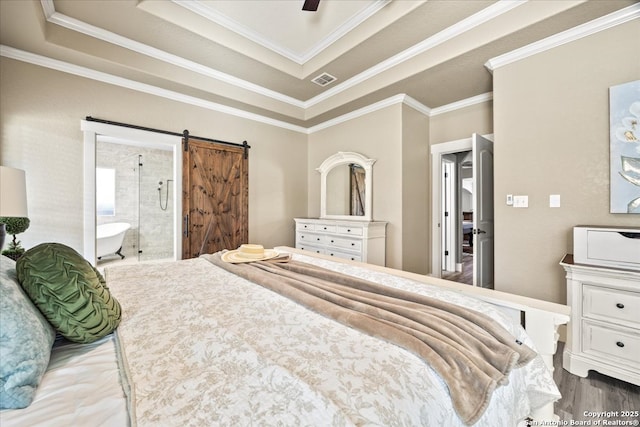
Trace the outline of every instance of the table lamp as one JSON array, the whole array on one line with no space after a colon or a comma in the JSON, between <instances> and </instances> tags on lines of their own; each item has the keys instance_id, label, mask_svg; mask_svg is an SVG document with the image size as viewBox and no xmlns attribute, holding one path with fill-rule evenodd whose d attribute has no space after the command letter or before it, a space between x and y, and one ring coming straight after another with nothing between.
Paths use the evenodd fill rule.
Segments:
<instances>
[{"instance_id":1,"label":"table lamp","mask_svg":"<svg viewBox=\"0 0 640 427\"><path fill-rule=\"evenodd\" d=\"M4 166L0 166L0 217L28 217L26 190L26 183L25 172L22 170ZM5 223L0 223L0 251L3 247L6 233L5 228Z\"/></svg>"}]
</instances>

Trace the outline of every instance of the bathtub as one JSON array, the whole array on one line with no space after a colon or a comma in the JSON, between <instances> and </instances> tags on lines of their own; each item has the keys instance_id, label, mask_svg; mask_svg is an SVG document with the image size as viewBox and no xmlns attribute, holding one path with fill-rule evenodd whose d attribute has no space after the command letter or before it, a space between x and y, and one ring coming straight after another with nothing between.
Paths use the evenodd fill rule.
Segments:
<instances>
[{"instance_id":1,"label":"bathtub","mask_svg":"<svg viewBox=\"0 0 640 427\"><path fill-rule=\"evenodd\" d=\"M126 257L120 253L126 231L132 226L127 223L117 222L115 223L111 223L98 225L96 229L96 256L99 260L103 256L113 254L118 254L122 259Z\"/></svg>"}]
</instances>

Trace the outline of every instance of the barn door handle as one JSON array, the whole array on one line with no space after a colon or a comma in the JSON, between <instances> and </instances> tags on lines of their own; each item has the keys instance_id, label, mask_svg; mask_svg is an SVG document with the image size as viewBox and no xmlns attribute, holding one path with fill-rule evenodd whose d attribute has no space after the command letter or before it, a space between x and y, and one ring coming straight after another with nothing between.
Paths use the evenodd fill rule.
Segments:
<instances>
[{"instance_id":1,"label":"barn door handle","mask_svg":"<svg viewBox=\"0 0 640 427\"><path fill-rule=\"evenodd\" d=\"M188 237L189 235L189 228L188 230L189 224L189 216L188 214L183 217L183 235L184 237Z\"/></svg>"}]
</instances>

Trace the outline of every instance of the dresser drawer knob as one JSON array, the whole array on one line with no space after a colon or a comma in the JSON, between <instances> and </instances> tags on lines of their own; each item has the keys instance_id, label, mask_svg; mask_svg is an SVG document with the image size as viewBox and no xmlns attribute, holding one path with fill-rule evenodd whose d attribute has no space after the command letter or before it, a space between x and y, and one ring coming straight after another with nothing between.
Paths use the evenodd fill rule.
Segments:
<instances>
[{"instance_id":1,"label":"dresser drawer knob","mask_svg":"<svg viewBox=\"0 0 640 427\"><path fill-rule=\"evenodd\" d=\"M624 308L624 304L621 303L617 303L616 306L617 308L622 309Z\"/></svg>"},{"instance_id":2,"label":"dresser drawer knob","mask_svg":"<svg viewBox=\"0 0 640 427\"><path fill-rule=\"evenodd\" d=\"M355 243L351 243L351 246L355 246Z\"/></svg>"},{"instance_id":3,"label":"dresser drawer knob","mask_svg":"<svg viewBox=\"0 0 640 427\"><path fill-rule=\"evenodd\" d=\"M317 238L317 241L320 241L320 238Z\"/></svg>"},{"instance_id":4,"label":"dresser drawer knob","mask_svg":"<svg viewBox=\"0 0 640 427\"><path fill-rule=\"evenodd\" d=\"M331 243L334 243L334 240L331 240Z\"/></svg>"},{"instance_id":5,"label":"dresser drawer knob","mask_svg":"<svg viewBox=\"0 0 640 427\"><path fill-rule=\"evenodd\" d=\"M624 346L624 343L619 341L615 343L617 344L616 345L621 348L625 347Z\"/></svg>"}]
</instances>

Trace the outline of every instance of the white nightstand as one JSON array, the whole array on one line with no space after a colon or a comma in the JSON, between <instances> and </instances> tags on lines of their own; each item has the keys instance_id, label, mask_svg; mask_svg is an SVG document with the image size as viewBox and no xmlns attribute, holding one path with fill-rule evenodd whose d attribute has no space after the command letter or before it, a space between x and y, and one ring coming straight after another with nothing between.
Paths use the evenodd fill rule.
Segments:
<instances>
[{"instance_id":1,"label":"white nightstand","mask_svg":"<svg viewBox=\"0 0 640 427\"><path fill-rule=\"evenodd\" d=\"M595 266L574 263L572 255L566 255L560 263L566 271L567 287L567 301L571 308L571 319L567 332L567 341L563 355L563 366L567 371L585 378L590 369L640 386L640 271Z\"/></svg>"}]
</instances>

